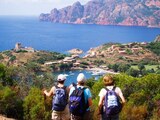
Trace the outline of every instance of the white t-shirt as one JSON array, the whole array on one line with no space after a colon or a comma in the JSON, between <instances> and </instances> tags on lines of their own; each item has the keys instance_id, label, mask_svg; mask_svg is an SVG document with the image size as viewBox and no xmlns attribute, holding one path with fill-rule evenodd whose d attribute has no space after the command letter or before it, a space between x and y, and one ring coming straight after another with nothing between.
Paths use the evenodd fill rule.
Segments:
<instances>
[{"instance_id":1,"label":"white t-shirt","mask_svg":"<svg viewBox=\"0 0 160 120\"><path fill-rule=\"evenodd\" d=\"M105 96L107 92L105 88L102 88L99 94L100 97L104 97ZM123 94L120 88L118 87L115 88L115 92L116 92L118 96L123 96ZM114 86L107 86L106 88L110 90L112 90Z\"/></svg>"}]
</instances>

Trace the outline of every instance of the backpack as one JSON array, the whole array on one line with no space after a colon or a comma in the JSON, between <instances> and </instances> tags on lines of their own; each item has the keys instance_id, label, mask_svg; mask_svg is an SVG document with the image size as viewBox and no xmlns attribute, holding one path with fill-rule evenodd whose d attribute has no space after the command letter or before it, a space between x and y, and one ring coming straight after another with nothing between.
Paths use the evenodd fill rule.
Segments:
<instances>
[{"instance_id":1,"label":"backpack","mask_svg":"<svg viewBox=\"0 0 160 120\"><path fill-rule=\"evenodd\" d=\"M74 115L79 116L83 116L86 111L87 108L89 107L88 102L88 100L86 103L84 95L84 90L87 88L81 88L80 86L78 89L76 85L75 88L75 89L71 94L69 98L69 106L70 112Z\"/></svg>"},{"instance_id":2,"label":"backpack","mask_svg":"<svg viewBox=\"0 0 160 120\"><path fill-rule=\"evenodd\" d=\"M104 104L104 111L107 116L118 114L120 111L121 113L122 107L122 105L119 99L119 97L115 91L115 87L116 89L115 85L112 90L110 90L106 88L105 88L107 92L105 97Z\"/></svg>"},{"instance_id":3,"label":"backpack","mask_svg":"<svg viewBox=\"0 0 160 120\"><path fill-rule=\"evenodd\" d=\"M61 88L57 86L54 87L56 87L54 96L53 97L52 106L52 110L59 111L63 111L65 108L67 104L67 95L66 86L65 86Z\"/></svg>"}]
</instances>

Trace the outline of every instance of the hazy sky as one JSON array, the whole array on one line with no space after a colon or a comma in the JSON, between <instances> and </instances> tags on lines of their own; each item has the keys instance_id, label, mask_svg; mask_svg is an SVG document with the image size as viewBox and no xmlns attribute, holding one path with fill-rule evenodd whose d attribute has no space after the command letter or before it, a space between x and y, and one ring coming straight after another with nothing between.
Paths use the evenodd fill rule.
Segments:
<instances>
[{"instance_id":1,"label":"hazy sky","mask_svg":"<svg viewBox=\"0 0 160 120\"><path fill-rule=\"evenodd\" d=\"M81 2L82 5L86 3L91 0L0 0L0 15L37 15L37 16L41 13L48 13L52 10L50 9L57 8L62 8L66 6L71 5L75 2L77 1Z\"/></svg>"}]
</instances>

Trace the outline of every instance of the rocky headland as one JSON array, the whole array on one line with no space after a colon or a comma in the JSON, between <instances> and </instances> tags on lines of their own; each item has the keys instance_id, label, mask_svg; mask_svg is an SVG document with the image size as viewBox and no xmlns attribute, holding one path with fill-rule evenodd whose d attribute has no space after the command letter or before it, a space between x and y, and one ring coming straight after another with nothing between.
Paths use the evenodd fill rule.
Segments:
<instances>
[{"instance_id":1,"label":"rocky headland","mask_svg":"<svg viewBox=\"0 0 160 120\"><path fill-rule=\"evenodd\" d=\"M60 9L55 9L57 8L52 9L50 13L41 13L39 17L40 21L50 21L56 23L63 23L84 24L91 24L112 25L116 25L135 26L139 26L156 27L160 27L160 1L158 0L93 0L86 3L88 4L83 5L82 6L80 2L77 2L70 6Z\"/></svg>"},{"instance_id":2,"label":"rocky headland","mask_svg":"<svg viewBox=\"0 0 160 120\"><path fill-rule=\"evenodd\" d=\"M76 48L72 49L68 51L70 54L78 55L83 53L83 50Z\"/></svg>"}]
</instances>

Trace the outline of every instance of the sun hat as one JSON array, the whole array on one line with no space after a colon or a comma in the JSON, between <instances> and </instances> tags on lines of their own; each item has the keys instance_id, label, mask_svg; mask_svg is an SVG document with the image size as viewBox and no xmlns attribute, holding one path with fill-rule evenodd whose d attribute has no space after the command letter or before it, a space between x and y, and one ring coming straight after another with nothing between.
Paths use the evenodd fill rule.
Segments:
<instances>
[{"instance_id":1,"label":"sun hat","mask_svg":"<svg viewBox=\"0 0 160 120\"><path fill-rule=\"evenodd\" d=\"M66 76L62 74L59 74L57 78L57 81L62 81L66 80Z\"/></svg>"},{"instance_id":2,"label":"sun hat","mask_svg":"<svg viewBox=\"0 0 160 120\"><path fill-rule=\"evenodd\" d=\"M113 77L110 75L105 76L103 78L103 82L106 86L113 85L114 84Z\"/></svg>"},{"instance_id":3,"label":"sun hat","mask_svg":"<svg viewBox=\"0 0 160 120\"><path fill-rule=\"evenodd\" d=\"M79 75L77 77L77 82L83 82L83 84L86 80L86 78L84 74L83 73L79 73Z\"/></svg>"}]
</instances>

